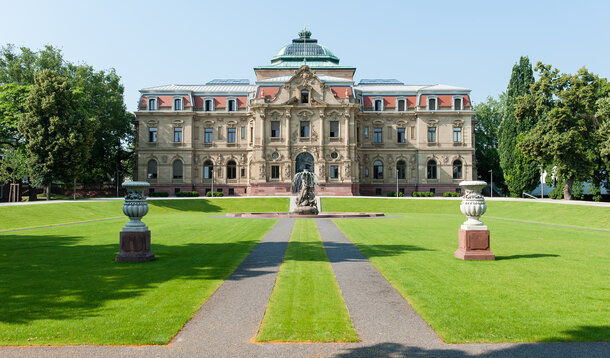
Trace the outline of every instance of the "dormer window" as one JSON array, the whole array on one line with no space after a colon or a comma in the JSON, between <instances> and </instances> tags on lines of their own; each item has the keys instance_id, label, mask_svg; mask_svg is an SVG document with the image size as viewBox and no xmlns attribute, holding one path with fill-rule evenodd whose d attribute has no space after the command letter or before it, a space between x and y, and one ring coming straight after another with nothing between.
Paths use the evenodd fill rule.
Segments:
<instances>
[{"instance_id":1,"label":"dormer window","mask_svg":"<svg viewBox=\"0 0 610 358\"><path fill-rule=\"evenodd\" d=\"M459 111L463 109L463 101L461 97L453 97L453 109L457 111Z\"/></svg>"},{"instance_id":2,"label":"dormer window","mask_svg":"<svg viewBox=\"0 0 610 358\"><path fill-rule=\"evenodd\" d=\"M407 103L406 99L402 98L397 100L397 111L401 112L406 111L407 107Z\"/></svg>"},{"instance_id":3,"label":"dormer window","mask_svg":"<svg viewBox=\"0 0 610 358\"><path fill-rule=\"evenodd\" d=\"M237 101L234 99L228 99L227 102L227 110L228 112L232 112L237 110Z\"/></svg>"},{"instance_id":4,"label":"dormer window","mask_svg":"<svg viewBox=\"0 0 610 358\"><path fill-rule=\"evenodd\" d=\"M148 110L152 111L153 110L157 110L158 106L158 102L157 98L149 98L148 101Z\"/></svg>"},{"instance_id":5,"label":"dormer window","mask_svg":"<svg viewBox=\"0 0 610 358\"><path fill-rule=\"evenodd\" d=\"M375 99L374 102L374 111L380 112L378 111L383 111L383 99Z\"/></svg>"},{"instance_id":6,"label":"dormer window","mask_svg":"<svg viewBox=\"0 0 610 358\"><path fill-rule=\"evenodd\" d=\"M210 98L208 98L204 100L204 111L208 112L213 111L214 111L214 100Z\"/></svg>"},{"instance_id":7,"label":"dormer window","mask_svg":"<svg viewBox=\"0 0 610 358\"><path fill-rule=\"evenodd\" d=\"M304 104L309 103L309 91L307 90L302 90L301 93L301 103Z\"/></svg>"},{"instance_id":8,"label":"dormer window","mask_svg":"<svg viewBox=\"0 0 610 358\"><path fill-rule=\"evenodd\" d=\"M429 97L428 100L428 110L430 110L432 111L437 109L437 98L435 97Z\"/></svg>"},{"instance_id":9,"label":"dormer window","mask_svg":"<svg viewBox=\"0 0 610 358\"><path fill-rule=\"evenodd\" d=\"M174 108L175 111L179 111L183 109L183 102L182 98L174 98L173 102Z\"/></svg>"}]
</instances>

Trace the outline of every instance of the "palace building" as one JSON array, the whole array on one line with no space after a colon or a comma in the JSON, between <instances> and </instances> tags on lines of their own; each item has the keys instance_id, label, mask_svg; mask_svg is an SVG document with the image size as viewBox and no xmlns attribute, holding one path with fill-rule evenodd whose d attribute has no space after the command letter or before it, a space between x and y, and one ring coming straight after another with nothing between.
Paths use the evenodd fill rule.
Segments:
<instances>
[{"instance_id":1,"label":"palace building","mask_svg":"<svg viewBox=\"0 0 610 358\"><path fill-rule=\"evenodd\" d=\"M152 191L166 191L173 195L178 191L221 191L226 195L290 195L292 180L296 172L308 169L319 177L318 195L384 195L397 189L408 195L415 191L450 192L460 191L458 182L477 178L474 163L474 122L469 89L445 85L410 85L394 79L362 79L357 84L354 80L355 67L339 65L340 60L326 47L311 38L311 33L304 29L292 43L281 48L268 65L253 68L257 80L252 84L248 80L216 79L201 85L168 85L142 89L136 116L136 167L134 179L149 181Z\"/></svg>"}]
</instances>

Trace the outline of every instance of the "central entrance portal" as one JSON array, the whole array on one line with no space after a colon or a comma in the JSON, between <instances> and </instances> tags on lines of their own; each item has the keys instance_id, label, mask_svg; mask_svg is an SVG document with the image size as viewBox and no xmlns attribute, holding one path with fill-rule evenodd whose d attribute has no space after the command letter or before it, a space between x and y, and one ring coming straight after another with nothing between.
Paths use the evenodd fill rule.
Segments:
<instances>
[{"instance_id":1,"label":"central entrance portal","mask_svg":"<svg viewBox=\"0 0 610 358\"><path fill-rule=\"evenodd\" d=\"M305 169L306 169L310 172L314 173L314 160L313 156L309 153L305 152L303 152L296 157L295 172L295 174L301 172Z\"/></svg>"}]
</instances>

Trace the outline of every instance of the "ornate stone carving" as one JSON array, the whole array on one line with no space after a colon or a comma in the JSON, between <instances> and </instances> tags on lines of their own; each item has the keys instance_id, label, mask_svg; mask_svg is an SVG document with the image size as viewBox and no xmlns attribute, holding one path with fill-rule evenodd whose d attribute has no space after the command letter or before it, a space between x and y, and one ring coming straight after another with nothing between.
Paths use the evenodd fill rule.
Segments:
<instances>
[{"instance_id":1,"label":"ornate stone carving","mask_svg":"<svg viewBox=\"0 0 610 358\"><path fill-rule=\"evenodd\" d=\"M465 194L463 197L460 209L463 214L469 218L462 226L462 229L468 230L469 229L479 229L486 230L487 228L479 219L486 211L487 207L483 196L480 191L488 184L483 181L464 181L459 184L465 189Z\"/></svg>"}]
</instances>

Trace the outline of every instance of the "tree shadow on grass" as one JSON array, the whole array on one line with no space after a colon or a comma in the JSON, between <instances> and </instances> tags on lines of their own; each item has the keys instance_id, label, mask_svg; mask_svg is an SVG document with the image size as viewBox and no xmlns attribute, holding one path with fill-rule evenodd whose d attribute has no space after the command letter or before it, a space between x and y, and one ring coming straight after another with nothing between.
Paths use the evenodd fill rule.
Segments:
<instances>
[{"instance_id":1,"label":"tree shadow on grass","mask_svg":"<svg viewBox=\"0 0 610 358\"><path fill-rule=\"evenodd\" d=\"M0 322L23 323L43 319L75 319L99 315L99 309L108 301L125 300L140 296L148 291L157 289L160 284L177 279L216 280L225 280L257 243L251 240L228 243L195 243L173 246L153 244L152 249L158 260L145 263L119 263L113 262L118 250L118 244L94 245L79 244L83 238L78 236L44 235L1 235L0 243Z\"/></svg>"},{"instance_id":2,"label":"tree shadow on grass","mask_svg":"<svg viewBox=\"0 0 610 358\"><path fill-rule=\"evenodd\" d=\"M495 260L508 260L515 259L534 258L555 257L560 257L560 255L554 254L519 254L517 255L497 256L495 256Z\"/></svg>"},{"instance_id":3,"label":"tree shadow on grass","mask_svg":"<svg viewBox=\"0 0 610 358\"><path fill-rule=\"evenodd\" d=\"M566 336L558 337L553 337L543 340L546 342L573 341L580 341L584 342L588 341L593 342L607 342L610 338L610 325L591 326L589 325L587 326L580 326L573 329L566 330L562 332ZM610 345L608 345L608 356L610 356Z\"/></svg>"},{"instance_id":4,"label":"tree shadow on grass","mask_svg":"<svg viewBox=\"0 0 610 358\"><path fill-rule=\"evenodd\" d=\"M188 211L210 213L217 213L222 211L222 208L212 203L212 201L208 199L190 199L188 200L149 200L148 204L153 207L158 207L170 209L180 211Z\"/></svg>"},{"instance_id":5,"label":"tree shadow on grass","mask_svg":"<svg viewBox=\"0 0 610 358\"><path fill-rule=\"evenodd\" d=\"M481 357L491 358L502 357L565 357L569 358L596 357L607 357L609 352L609 346L605 343L551 343L517 344L507 346L497 347L489 346L489 349L482 347L478 349L469 349L469 345L462 346L458 345L456 346L448 345L443 348L428 348L409 346L397 343L386 342L363 347L349 348L345 352L333 356L339 358L366 357L394 358L405 357L435 357L458 358Z\"/></svg>"}]
</instances>

